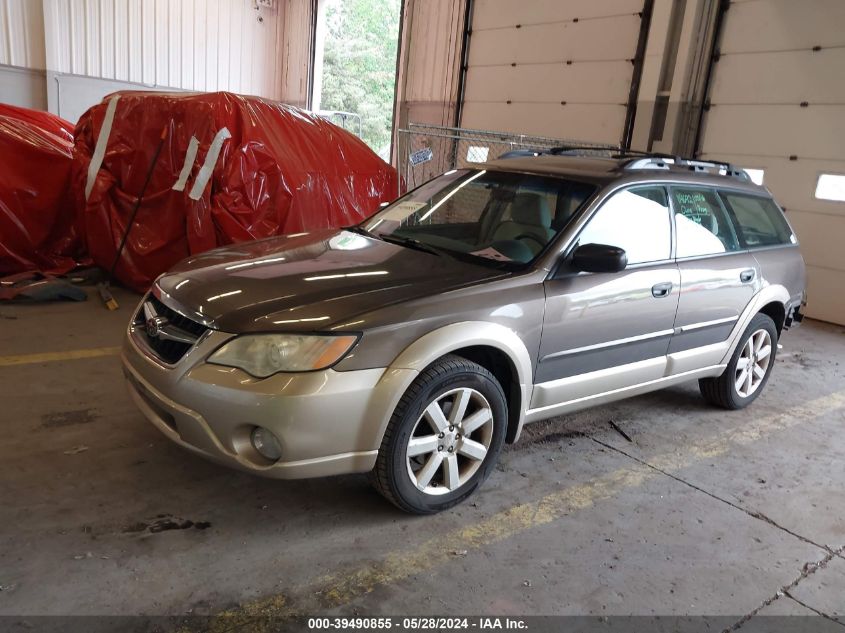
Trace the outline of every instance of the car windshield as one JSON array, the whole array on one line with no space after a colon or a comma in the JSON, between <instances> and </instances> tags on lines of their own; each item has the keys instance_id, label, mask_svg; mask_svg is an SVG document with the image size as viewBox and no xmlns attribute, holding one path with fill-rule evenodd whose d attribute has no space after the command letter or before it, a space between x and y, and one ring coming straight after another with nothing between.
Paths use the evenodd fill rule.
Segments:
<instances>
[{"instance_id":1,"label":"car windshield","mask_svg":"<svg viewBox=\"0 0 845 633\"><path fill-rule=\"evenodd\" d=\"M364 229L377 237L426 250L443 251L454 256L492 265L520 267L533 261L576 214L595 189L594 185L571 180L518 173L481 170L454 170L428 182L389 205L361 225Z\"/></svg>"}]
</instances>

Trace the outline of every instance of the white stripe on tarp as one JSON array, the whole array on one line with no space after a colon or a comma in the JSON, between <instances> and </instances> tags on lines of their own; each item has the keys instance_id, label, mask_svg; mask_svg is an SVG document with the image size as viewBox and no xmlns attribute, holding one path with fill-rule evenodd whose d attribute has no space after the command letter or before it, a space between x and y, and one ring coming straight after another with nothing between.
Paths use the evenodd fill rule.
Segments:
<instances>
[{"instance_id":1,"label":"white stripe on tarp","mask_svg":"<svg viewBox=\"0 0 845 633\"><path fill-rule=\"evenodd\" d=\"M199 200L203 193L207 184L210 179L219 156L223 144L225 140L231 137L230 131L224 127L217 132L206 155L204 163L195 180L188 197L194 200Z\"/></svg>"},{"instance_id":2,"label":"white stripe on tarp","mask_svg":"<svg viewBox=\"0 0 845 633\"><path fill-rule=\"evenodd\" d=\"M178 178L172 189L178 191L184 191L186 184L198 152L199 142L195 136L192 136L187 149L182 169Z\"/></svg>"},{"instance_id":3,"label":"white stripe on tarp","mask_svg":"<svg viewBox=\"0 0 845 633\"><path fill-rule=\"evenodd\" d=\"M89 197L103 160L114 119L116 108L120 95L114 95L109 101L104 119L96 142L95 149L88 167L85 191L85 196L86 202Z\"/></svg>"}]
</instances>

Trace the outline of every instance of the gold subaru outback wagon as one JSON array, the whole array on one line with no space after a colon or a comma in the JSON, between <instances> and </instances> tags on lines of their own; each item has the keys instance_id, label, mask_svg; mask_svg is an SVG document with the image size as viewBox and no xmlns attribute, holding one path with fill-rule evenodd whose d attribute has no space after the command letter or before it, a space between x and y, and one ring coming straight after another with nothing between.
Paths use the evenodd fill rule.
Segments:
<instances>
[{"instance_id":1,"label":"gold subaru outback wagon","mask_svg":"<svg viewBox=\"0 0 845 633\"><path fill-rule=\"evenodd\" d=\"M794 233L770 193L732 165L630 154L587 157L552 151L541 155L505 158L478 169L453 170L408 193L357 226L281 237L217 249L186 260L157 280L129 324L122 355L129 390L137 406L158 429L178 445L222 464L268 477L299 478L368 471L377 489L400 509L417 513L435 513L465 500L489 476L504 442L516 442L524 424L695 379L705 400L729 409L745 407L762 393L773 367L779 336L800 320L805 284L804 264Z\"/></svg>"}]
</instances>

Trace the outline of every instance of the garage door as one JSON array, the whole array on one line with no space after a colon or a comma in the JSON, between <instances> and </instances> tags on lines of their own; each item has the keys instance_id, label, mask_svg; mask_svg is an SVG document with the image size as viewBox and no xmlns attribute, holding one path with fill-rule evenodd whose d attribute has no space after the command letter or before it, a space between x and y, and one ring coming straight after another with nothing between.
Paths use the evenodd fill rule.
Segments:
<instances>
[{"instance_id":1,"label":"garage door","mask_svg":"<svg viewBox=\"0 0 845 633\"><path fill-rule=\"evenodd\" d=\"M567 138L617 144L622 138L640 26L644 0L617 0L611 3L592 0L475 0L461 126L467 128L502 131L559 138Z\"/></svg>"},{"instance_id":2,"label":"garage door","mask_svg":"<svg viewBox=\"0 0 845 633\"><path fill-rule=\"evenodd\" d=\"M706 115L701 148L705 157L726 159L744 166L764 170L764 182L782 204L799 237L808 267L809 316L845 325L845 202L836 200L845 194L845 185L836 190L839 175L845 174L845 8L843 0L739 0L732 2L725 15L719 58L714 66L710 95L711 107ZM820 175L835 174L822 179L822 188L816 194Z\"/></svg>"}]
</instances>

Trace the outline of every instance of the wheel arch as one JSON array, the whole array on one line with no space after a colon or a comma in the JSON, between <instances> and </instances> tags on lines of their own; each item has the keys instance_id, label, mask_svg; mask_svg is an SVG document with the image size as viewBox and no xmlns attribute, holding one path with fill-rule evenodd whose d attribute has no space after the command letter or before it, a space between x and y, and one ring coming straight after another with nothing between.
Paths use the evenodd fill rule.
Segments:
<instances>
[{"instance_id":1,"label":"wheel arch","mask_svg":"<svg viewBox=\"0 0 845 633\"><path fill-rule=\"evenodd\" d=\"M395 397L383 420L382 433L399 399L420 372L440 358L449 354L460 356L487 368L502 384L508 403L508 425L506 441L511 443L518 439L524 420L525 407L530 400L530 390L533 383L533 366L530 355L523 341L513 330L495 323L471 321L447 325L425 334L402 351L386 370L385 377L392 383L390 389Z\"/></svg>"},{"instance_id":2,"label":"wheel arch","mask_svg":"<svg viewBox=\"0 0 845 633\"><path fill-rule=\"evenodd\" d=\"M786 309L785 304L778 301L771 301L760 308L757 312L765 314L773 320L777 329L778 337L781 335L785 321L786 315Z\"/></svg>"},{"instance_id":3,"label":"wheel arch","mask_svg":"<svg viewBox=\"0 0 845 633\"><path fill-rule=\"evenodd\" d=\"M772 314L778 315L782 313L785 319L785 307L790 299L790 294L784 286L777 284L772 284L763 288L754 296L740 316L729 338L730 344L727 352L722 359L723 365L731 358L746 328L755 315L762 312L773 318L780 334L783 323L783 319L779 322Z\"/></svg>"},{"instance_id":4,"label":"wheel arch","mask_svg":"<svg viewBox=\"0 0 845 633\"><path fill-rule=\"evenodd\" d=\"M506 443L512 443L516 440L519 430L520 414L525 405L516 367L510 357L500 349L487 345L473 345L454 350L448 353L464 358L481 366L491 372L501 385L505 393L508 409L508 426L505 438Z\"/></svg>"}]
</instances>

